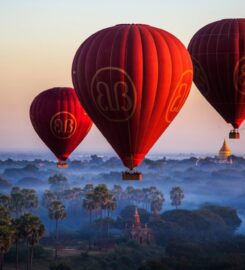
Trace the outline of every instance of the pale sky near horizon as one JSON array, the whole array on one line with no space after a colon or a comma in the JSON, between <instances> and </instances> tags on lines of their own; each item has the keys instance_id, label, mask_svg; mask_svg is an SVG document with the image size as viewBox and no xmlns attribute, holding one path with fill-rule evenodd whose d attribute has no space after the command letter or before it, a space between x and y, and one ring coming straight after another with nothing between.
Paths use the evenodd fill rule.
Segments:
<instances>
[{"instance_id":1,"label":"pale sky near horizon","mask_svg":"<svg viewBox=\"0 0 245 270\"><path fill-rule=\"evenodd\" d=\"M78 0L0 0L0 74L0 151L17 150L39 150L46 151L46 147L33 130L29 118L29 107L34 97L42 91L57 86L72 86L71 75L71 64L75 53L80 44L89 36L100 29L121 23L144 23L167 30L177 37L187 46L194 33L204 25L219 19L245 17L245 0L208 0L204 1L194 0L126 0L122 1L112 0L92 0L88 1ZM216 153L231 128L206 101L201 95L193 84L188 100L179 114L149 153ZM91 132L78 148L77 151L92 152L112 152L114 151L94 126ZM245 154L245 123L241 127L241 140L228 141L233 153Z\"/></svg>"}]
</instances>

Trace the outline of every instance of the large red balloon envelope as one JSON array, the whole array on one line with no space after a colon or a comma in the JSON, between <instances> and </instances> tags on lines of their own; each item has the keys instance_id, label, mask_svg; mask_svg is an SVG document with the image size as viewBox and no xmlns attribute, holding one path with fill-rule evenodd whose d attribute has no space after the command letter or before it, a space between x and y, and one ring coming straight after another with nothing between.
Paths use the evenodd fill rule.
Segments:
<instances>
[{"instance_id":1,"label":"large red balloon envelope","mask_svg":"<svg viewBox=\"0 0 245 270\"><path fill-rule=\"evenodd\" d=\"M56 156L59 161L58 163L58 167L65 167L67 166L65 162L74 149L77 147L87 134L92 126L92 122L80 103L74 90L75 89L64 87L57 87L44 91L37 96L33 101L30 108L30 119L35 130L42 140Z\"/></svg>"},{"instance_id":2,"label":"large red balloon envelope","mask_svg":"<svg viewBox=\"0 0 245 270\"><path fill-rule=\"evenodd\" d=\"M73 63L72 70L73 84L83 106L93 121L120 157L126 167L132 169L139 165L147 153L178 113L188 96L192 80L192 64L188 52L181 42L171 34L163 30L148 25L136 24L123 24L101 30L92 35L81 45L76 54Z\"/></svg>"},{"instance_id":3,"label":"large red balloon envelope","mask_svg":"<svg viewBox=\"0 0 245 270\"><path fill-rule=\"evenodd\" d=\"M194 69L194 81L197 87L207 100L225 120L226 122L231 124L235 129L230 133L230 138L238 138L239 134L237 130L245 118L245 19L224 19L207 25L200 29L192 38L188 47L190 53L193 61Z\"/></svg>"}]
</instances>

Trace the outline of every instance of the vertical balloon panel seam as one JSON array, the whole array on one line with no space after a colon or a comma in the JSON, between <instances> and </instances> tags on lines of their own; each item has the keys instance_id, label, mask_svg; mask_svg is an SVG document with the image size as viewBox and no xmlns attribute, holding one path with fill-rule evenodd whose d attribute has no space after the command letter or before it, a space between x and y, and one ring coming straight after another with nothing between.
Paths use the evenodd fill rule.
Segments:
<instances>
[{"instance_id":1,"label":"vertical balloon panel seam","mask_svg":"<svg viewBox=\"0 0 245 270\"><path fill-rule=\"evenodd\" d=\"M236 44L234 45L235 49L234 51L238 52L238 57L235 52L234 54L234 58L232 63L229 63L229 69L232 69L232 76L230 76L230 85L231 85L233 89L232 89L235 94L232 101L233 102L232 106L233 112L232 123L233 127L235 123L236 126L237 110L238 109L237 106L237 100L240 100L240 95L239 91L236 91L233 80L233 74L236 64L237 60L238 62L240 58L240 44L239 42L240 38L239 21L237 20L231 20L229 25L234 24L235 31L234 29L235 34L233 38ZM230 72L229 73L230 75ZM231 89L230 90L231 92Z\"/></svg>"},{"instance_id":2,"label":"vertical balloon panel seam","mask_svg":"<svg viewBox=\"0 0 245 270\"><path fill-rule=\"evenodd\" d=\"M100 131L102 129L108 135L109 133L109 138L112 138L111 133L113 133L115 138L117 138L116 134L114 129L110 129L109 131L106 131L100 123L98 123L98 119L97 121L95 116L95 124L97 124ZM102 34L104 33L102 32L106 32L104 36L103 34L103 39L100 42L99 48L97 50L96 61L95 66L95 70L97 70L97 65L98 67L97 61L98 57L98 53L104 42L107 35L111 34L110 33L103 30L101 31L104 31L97 34ZM116 153L118 150L117 144L115 140L112 140L113 144L114 151L115 150L117 150ZM99 116L100 122L102 118L103 120L104 118L104 117L100 115ZM106 140L109 142L108 138L105 135ZM96 38L100 38L101 37L97 35ZM91 92L91 85L89 89ZM97 107L96 110L98 110ZM92 114L92 115L96 116L93 114ZM107 30L109 29L108 27ZM107 122L109 123L108 120Z\"/></svg>"},{"instance_id":3,"label":"vertical balloon panel seam","mask_svg":"<svg viewBox=\"0 0 245 270\"><path fill-rule=\"evenodd\" d=\"M81 68L82 70L82 66L84 66L84 68L82 72L82 76L78 76L79 86L79 92L84 92L80 94L81 100L83 101L82 103L88 112L93 118L94 116L91 109L92 105L92 104L90 100L90 84L88 78L88 69L91 69L91 65L95 65L96 64L88 60L90 50L95 46L96 41L96 37L94 34L92 37L86 40L83 44L85 48L80 52L78 64L79 66L79 72ZM95 63L96 61L96 56L95 58Z\"/></svg>"},{"instance_id":4,"label":"vertical balloon panel seam","mask_svg":"<svg viewBox=\"0 0 245 270\"><path fill-rule=\"evenodd\" d=\"M217 34L217 39L214 41L216 42L215 53L214 58L215 56L215 63L216 75L215 85L218 90L218 92L222 101L220 105L221 106L221 110L223 110L223 108L222 108L224 105L230 107L228 104L225 104L225 100L224 95L230 94L228 89L228 93L227 93L225 88L221 87L220 86L220 69L219 64L218 53L219 49L218 49L221 42L219 41L223 39L223 34L222 32L225 25L225 22L223 21L220 23L216 23L213 28L212 31L215 31L217 26L219 26L219 28ZM226 121L229 119L225 119ZM227 55L223 56L226 57L226 56ZM230 111L230 108L229 109Z\"/></svg>"},{"instance_id":5,"label":"vertical balloon panel seam","mask_svg":"<svg viewBox=\"0 0 245 270\"><path fill-rule=\"evenodd\" d=\"M173 96L173 92L176 87L176 82L175 80L173 84L173 79L177 80L176 79L176 74L173 72L176 66L176 60L173 61L173 59L177 59L176 55L177 56L178 54L178 62L181 58L181 64L182 62L182 57L180 54L178 46L176 40L172 40L172 46L168 46L171 57L171 65L172 69L171 76L171 81L169 93L167 101L167 105L164 111L164 120L167 126L168 124L169 126L170 121L168 118L169 109L170 101L172 100ZM166 40L168 45L169 45L169 41L173 38L167 36Z\"/></svg>"},{"instance_id":6,"label":"vertical balloon panel seam","mask_svg":"<svg viewBox=\"0 0 245 270\"><path fill-rule=\"evenodd\" d=\"M78 52L77 59L76 73L77 85L77 90L79 98L81 103L88 112L89 110L89 109L85 101L87 99L87 89L89 89L87 84L86 77L87 64L86 60L87 52L89 49L88 43L90 46L93 41L93 37L90 37L92 38L88 38L81 46L81 50ZM82 76L78 76L78 72L82 74Z\"/></svg>"},{"instance_id":7,"label":"vertical balloon panel seam","mask_svg":"<svg viewBox=\"0 0 245 270\"><path fill-rule=\"evenodd\" d=\"M159 73L159 68L158 53L154 38L152 32L154 31L150 26L149 28L145 28L145 31L149 33L150 39L151 39L152 47L154 47L154 57L157 61L157 79L155 88L151 90L154 90L154 99L151 108L150 107L150 112L148 112L149 116L148 117L147 122L144 123L144 132L142 136L142 140L140 145L139 148L142 149L144 148L143 145L147 144L150 139L148 132L149 128L149 127L151 124L151 119L154 109L155 102L156 100L158 87ZM153 94L148 92L150 91L147 91L147 95L151 95ZM147 67L148 69L148 64Z\"/></svg>"},{"instance_id":8,"label":"vertical balloon panel seam","mask_svg":"<svg viewBox=\"0 0 245 270\"><path fill-rule=\"evenodd\" d=\"M147 118L148 119L144 119L143 116L145 115L144 108L144 103L148 100L150 100L151 92L149 92L149 79L145 76L145 72L147 71L149 65L148 65L147 61L149 61L148 57L145 58L147 59L143 58L143 66L144 64L143 73L143 78L145 77L148 81L147 89L143 84L143 86L142 93L147 96L142 99L142 105L143 110L141 110L140 119L140 130L142 130L142 136L137 149L141 151L139 152L143 152L143 145L148 142L147 141L147 127L150 121L150 119L154 103L154 101L151 106L151 111L146 114ZM146 47L144 50L144 43L150 43L149 47L153 47L155 48L154 55L154 60L156 57L156 48L152 34L150 30L148 29L152 27L142 27L142 29L138 28L140 29L141 37L144 35L144 40L142 37L142 51L146 51ZM155 95L156 93L156 89L154 89L155 91ZM150 49L148 48L147 48L148 51ZM151 58L150 61L152 60Z\"/></svg>"},{"instance_id":9,"label":"vertical balloon panel seam","mask_svg":"<svg viewBox=\"0 0 245 270\"><path fill-rule=\"evenodd\" d=\"M209 49L209 43L210 39L212 36L211 34L213 30L213 23L211 23L206 29L204 26L203 30L205 35L204 36L204 42L206 51L204 55L205 63L205 69L208 80L209 82L211 77L210 76L210 67L208 59ZM207 95L209 96L205 96L209 103L210 101L211 105L214 101L215 99L211 97L213 96ZM213 88L213 82L210 86L211 89ZM205 39L205 37L206 35L208 40ZM216 98L217 100L217 96L215 93ZM214 92L211 90L213 94ZM200 45L199 48L200 50ZM200 51L199 54L200 56ZM201 42L200 43L201 45Z\"/></svg>"},{"instance_id":10,"label":"vertical balloon panel seam","mask_svg":"<svg viewBox=\"0 0 245 270\"><path fill-rule=\"evenodd\" d=\"M145 66L144 57L144 51L143 44L142 35L140 27L135 28L137 29L139 35L140 41L140 45L142 53L142 65L141 69L142 75L141 74L142 80L140 92L141 92L140 106L139 111L137 115L138 119L137 119L138 121L136 122L140 122L142 117L142 107L143 97L144 91L143 93L144 85L144 80L145 82L144 75L144 70ZM140 135L141 130L139 125L138 127L137 125L136 140L137 140L135 144L134 151L134 153L138 153L139 151L141 138ZM137 94L139 90L138 88L137 92Z\"/></svg>"},{"instance_id":11,"label":"vertical balloon panel seam","mask_svg":"<svg viewBox=\"0 0 245 270\"><path fill-rule=\"evenodd\" d=\"M192 66L189 54L188 52L181 42L177 39L175 40L176 46L176 50L180 55L180 59L182 63L182 70L181 75L178 80L178 84L175 86L177 87L181 81L184 75L190 72L192 73ZM155 141L160 137L162 133L169 125L172 120L174 120L174 119L182 108L188 96L190 91L191 83L186 87L188 87L187 91L184 93L184 97L182 99L182 103L180 103L180 107L179 111L175 113L176 114L172 116L169 122L166 122L164 126L163 124L161 127L161 131L159 133L159 135L156 135L155 140ZM184 55L188 57L188 62L186 67L186 65L183 57ZM170 91L171 98L171 100L173 96L173 92L171 96L171 92L173 91ZM167 113L170 107L171 106L167 106ZM172 89L173 85L171 88Z\"/></svg>"},{"instance_id":12,"label":"vertical balloon panel seam","mask_svg":"<svg viewBox=\"0 0 245 270\"><path fill-rule=\"evenodd\" d=\"M165 34L166 33L162 34L162 30L160 33L166 44L167 49L168 47L168 52L170 56L171 66L171 74L170 83L169 87L168 96L166 100L166 105L169 101L170 95L171 93L172 83L173 65L172 56L169 43L169 39L172 39L171 35L166 38L167 35ZM160 135L162 134L157 134L154 132L152 133L154 135L151 141L148 145L145 146L145 151L149 151L151 147L152 146L156 143L155 138L162 136ZM163 120L162 120L165 116L166 112L166 108L164 106L161 113L161 115L158 120L158 121L154 126L154 130L155 131L155 127L163 125L162 124Z\"/></svg>"},{"instance_id":13,"label":"vertical balloon panel seam","mask_svg":"<svg viewBox=\"0 0 245 270\"><path fill-rule=\"evenodd\" d=\"M137 80L139 76L141 79L140 85L137 85L136 88L136 100L133 102L138 102L135 104L137 104L135 112L132 119L131 120L131 125L129 126L133 126L133 129L135 129L133 141L134 141L134 147L132 151L132 153L137 153L138 151L138 146L140 139L140 129L138 125L136 127L135 125L139 120L141 115L142 101L143 81L143 75L142 77L143 71L143 60L141 61L142 65L139 67L140 73L140 77L138 74L137 76ZM141 53L140 53L143 58L143 54L142 41L141 34L139 28L139 26L134 26L134 28L136 39L134 42L137 42L137 38L139 43L137 46ZM133 46L134 47L137 45ZM136 76L135 74L133 75ZM137 32L137 36L136 34ZM135 73L135 69L134 72Z\"/></svg>"},{"instance_id":14,"label":"vertical balloon panel seam","mask_svg":"<svg viewBox=\"0 0 245 270\"><path fill-rule=\"evenodd\" d=\"M83 48L83 44L81 45L80 46L76 52L75 56L73 60L72 67L72 79L74 87L74 88L79 99L80 104L81 103L80 98L81 100L81 94L79 90L79 82L77 72L78 74L79 58L81 54L81 52Z\"/></svg>"},{"instance_id":15,"label":"vertical balloon panel seam","mask_svg":"<svg viewBox=\"0 0 245 270\"><path fill-rule=\"evenodd\" d=\"M101 67L98 68L98 60L100 59L99 54L101 50L101 49L104 45L104 43L107 37L107 35L109 35L112 33L109 31L104 34L103 35L104 30L102 30L97 33L99 34L96 38L100 39L99 38L101 34L102 36L102 40L100 40L100 43L98 47L97 45L97 51L95 59L95 64L94 62L95 68L94 70L93 68L93 72L99 70ZM89 96L92 101L93 99L92 91L93 89L91 87L91 81L90 79L88 80L89 84ZM104 118L103 115L101 116L99 109L97 107L96 101L93 101L92 104L92 108L94 105L99 114L101 120L101 117L102 119ZM96 76L95 78L97 83L98 83L97 78ZM94 73L92 77L93 79L94 75Z\"/></svg>"},{"instance_id":16,"label":"vertical balloon panel seam","mask_svg":"<svg viewBox=\"0 0 245 270\"><path fill-rule=\"evenodd\" d=\"M106 64L105 70L107 67L109 72L110 72L110 76L109 80L110 84L109 89L112 90L113 88L112 83L112 73L114 69L114 64L112 63L115 44L117 37L117 35L121 36L121 32L117 29L111 29L111 33L108 33L108 35L111 35L109 42L111 45L110 53L109 58L109 64ZM112 129L109 133L109 140L113 142L114 149L119 155L118 150L119 152L118 143L118 142L121 143L125 142L121 139L122 134L121 133L121 128L120 126L119 132L115 129L116 130ZM111 120L107 119L107 117L106 116L106 120L109 125L110 127L111 125ZM112 99L114 97L112 93L112 91L110 91L110 95ZM120 69L120 67L116 67L115 69ZM107 39L105 43L109 43ZM102 116L105 120L105 116L102 115ZM113 136L110 134L114 134ZM96 70L98 71L97 67Z\"/></svg>"},{"instance_id":17,"label":"vertical balloon panel seam","mask_svg":"<svg viewBox=\"0 0 245 270\"><path fill-rule=\"evenodd\" d=\"M200 61L201 55L201 50L203 50L203 47L201 46L202 42L201 42L205 37L205 36L203 37L200 32L199 36L196 37L196 33L193 38L194 38L197 43L199 43L198 48L196 54L197 59L198 57L198 63L200 63L200 66L205 73L205 77L208 83L208 84L205 86L209 88L208 89L201 89L202 87L200 89L201 94L202 94L206 100L208 102L209 102L210 88L208 77L208 74L205 68L203 67L207 67L207 63L205 58L205 64L203 66L203 61ZM205 33L209 30L210 26L205 29L203 27L199 32L203 30ZM206 49L206 45L204 41L203 43ZM193 50L195 50L195 46L193 44ZM203 94L203 90L204 90L204 94ZM203 56L205 57L205 55Z\"/></svg>"},{"instance_id":18,"label":"vertical balloon panel seam","mask_svg":"<svg viewBox=\"0 0 245 270\"><path fill-rule=\"evenodd\" d=\"M71 102L69 100L70 95L68 94L70 90L69 89L66 93L64 90L65 95L65 99L64 101L67 107L67 111L71 112L73 115L73 112L71 110ZM68 151L67 153L69 146L70 148L70 144L72 144L72 140L69 144L69 141L66 141L65 143L65 147L66 151L65 149L65 154L68 154ZM66 115L65 118L66 122L68 119L68 115Z\"/></svg>"},{"instance_id":19,"label":"vertical balloon panel seam","mask_svg":"<svg viewBox=\"0 0 245 270\"><path fill-rule=\"evenodd\" d=\"M154 28L149 28L148 31L150 32L151 36L152 37L156 52L157 66L158 72L158 76L157 80L155 93L154 100L150 116L149 117L148 126L144 129L148 130L148 131L144 138L145 140L143 144L146 146L142 146L141 145L142 152L146 154L150 149L150 147L147 147L147 146L152 144L152 133L154 133L156 132L155 127L156 129L157 125L152 126L152 119L155 114L156 105L157 101L157 96L158 98L161 92L159 88L159 74L160 70L159 68L161 64L159 61L159 53L158 51L159 49L156 43L155 35L156 33L164 39L162 36L162 34L158 32L159 31ZM151 129L150 127L151 125Z\"/></svg>"},{"instance_id":20,"label":"vertical balloon panel seam","mask_svg":"<svg viewBox=\"0 0 245 270\"><path fill-rule=\"evenodd\" d=\"M143 148L143 152L147 154L150 149L150 147L148 148L147 146L152 144L152 133L155 133L155 129L156 125L154 123L152 127L153 117L153 116L156 117L155 114L157 99L161 93L159 85L159 80L160 68L161 64L159 61L159 46L156 42L155 34L156 35L160 35L158 36L162 39L164 39L162 35L159 31L154 28L149 28L149 30L151 34L155 44L158 66L158 78L156 87L155 100L154 98L153 110L152 110L149 122L150 125L151 123L151 129L148 125L147 129L149 132L146 139L145 146L141 148Z\"/></svg>"},{"instance_id":21,"label":"vertical balloon panel seam","mask_svg":"<svg viewBox=\"0 0 245 270\"><path fill-rule=\"evenodd\" d=\"M161 135L161 131L166 129L166 125L165 121L162 121L163 118L165 118L167 102L168 102L170 93L171 92L172 78L172 70L171 72L171 77L169 81L170 83L168 86L167 94L168 92L168 94L164 104L162 104L162 110L160 114L160 116L154 126L155 127L152 127L153 134L155 133L155 129L156 127L160 127L158 134L155 134L154 138L151 141L146 147L146 150L151 148L155 143L155 137L158 137L158 139ZM175 40L171 35L162 31L159 30L157 31L160 36L161 36L162 42L164 42L168 51L169 59L171 62L171 67L173 68L172 56L170 50L169 44L167 40L166 39L166 35L167 37L172 39ZM166 52L165 53L166 55Z\"/></svg>"},{"instance_id":22,"label":"vertical balloon panel seam","mask_svg":"<svg viewBox=\"0 0 245 270\"><path fill-rule=\"evenodd\" d=\"M238 54L237 61L235 62L239 63L240 61L240 28L239 21L237 20L235 21L238 28L238 38L236 38L238 41ZM237 91L235 91L236 95L235 98L235 102L237 102L237 100L241 100L243 96L242 95L242 94L239 88L241 86L237 84L238 86ZM239 80L239 72L240 66L239 64L238 71L238 75L237 80ZM240 113L240 109L238 113L239 115ZM235 115L235 118L237 118L237 115ZM236 65L235 63L234 67L234 69ZM236 105L234 106L238 106L240 105Z\"/></svg>"},{"instance_id":23,"label":"vertical balloon panel seam","mask_svg":"<svg viewBox=\"0 0 245 270\"><path fill-rule=\"evenodd\" d=\"M230 71L233 70L231 71L235 70L233 68L234 64L229 61L231 61L230 58L231 53L233 52L233 48L228 47L230 51L227 53L229 54L225 55L230 57L227 57L227 62L226 64L227 70L229 75L227 79L227 84L231 87L227 88L227 93L226 93L229 97L230 103L228 104L229 108L230 113L231 111L231 116L229 120L230 123L234 123L234 122L236 118L236 108L235 104L236 98L235 96L232 96L232 92L234 92L233 84L232 82L233 76L232 76ZM234 20L224 20L224 25L227 24L229 25L225 28L230 39L230 35L233 40L235 37L233 33L231 33L231 25L236 21ZM226 100L226 96L222 99L225 101ZM229 38L227 41L227 45L229 40ZM228 122L227 119L226 121Z\"/></svg>"},{"instance_id":24,"label":"vertical balloon panel seam","mask_svg":"<svg viewBox=\"0 0 245 270\"><path fill-rule=\"evenodd\" d=\"M217 86L218 78L215 79L217 80L213 80L213 76L211 72L210 73L211 66L208 61L208 75L212 80L210 81L215 82L215 84L213 83L212 88L214 88L218 89L218 93L216 92L212 92L216 94L217 93L215 100L220 99L221 99L219 110L223 108L222 104L224 103L224 97L223 95L224 91L223 89L219 89L219 83ZM217 23L213 23L212 25L211 32L210 30L207 46L207 55L209 54L210 48L209 50L210 45L210 41L212 38L213 32L215 32L217 26L219 26L219 22ZM215 53L214 57L216 58L214 68L216 72L216 77L220 76L219 75L219 69L218 65L219 61L217 61L217 46L215 49ZM220 36L222 36L222 34L217 35L217 37L216 42L219 43ZM209 57L206 57L207 60L209 60ZM223 25L221 20L221 25Z\"/></svg>"},{"instance_id":25,"label":"vertical balloon panel seam","mask_svg":"<svg viewBox=\"0 0 245 270\"><path fill-rule=\"evenodd\" d=\"M241 58L239 54L239 59L244 59L239 61L242 62L242 60L244 64L245 55L244 57L245 49L245 20L244 19L242 20L237 20L239 24L239 53L242 50L242 56ZM245 100L245 88L244 79L241 84L242 89L239 92L239 100L241 100L239 114L244 116L245 114L245 110L244 106ZM245 63L244 65L243 63L240 69L242 72L241 76L245 77L244 76L244 71L243 67L245 67ZM241 48L241 41L243 46L242 45L242 49ZM243 29L241 31L241 27ZM243 33L242 35L242 31L243 30ZM242 103L242 107L241 105Z\"/></svg>"},{"instance_id":26,"label":"vertical balloon panel seam","mask_svg":"<svg viewBox=\"0 0 245 270\"><path fill-rule=\"evenodd\" d=\"M76 89L78 93L78 95L80 99L81 104L83 105L86 110L86 111L90 111L85 101L86 100L88 100L87 96L87 92L89 88L87 84L86 77L86 73L88 68L87 59L87 54L90 47L87 45L91 45L91 42L92 44L94 40L94 36L92 36L90 37L84 41L80 47L81 49L82 50L78 51L77 58L76 72L77 86L78 89ZM78 77L78 73L80 73L83 75L79 76Z\"/></svg>"},{"instance_id":27,"label":"vertical balloon panel seam","mask_svg":"<svg viewBox=\"0 0 245 270\"><path fill-rule=\"evenodd\" d=\"M163 120L161 119L165 118L166 112L166 108L164 105L161 114L161 115L158 120L158 121L154 126L154 131L152 134L154 135L150 143L145 146L145 151L147 151L148 152L152 146L156 143L156 138L158 138L162 135L160 134L156 134L155 131L155 127L162 126L161 130L165 130L165 126L166 128L169 124L167 123L163 124ZM167 49L168 47L168 52L170 57L171 65L171 75L169 88L168 92L168 96L166 100L166 104L168 104L171 94L172 84L173 66L172 55L169 43L170 40L174 40L175 41L171 35L167 35L166 33L162 33L162 31L160 31L160 35L161 35L163 39L166 44ZM165 123L165 120L164 121Z\"/></svg>"},{"instance_id":28,"label":"vertical balloon panel seam","mask_svg":"<svg viewBox=\"0 0 245 270\"><path fill-rule=\"evenodd\" d=\"M131 156L133 154L134 150L133 148L132 150L132 143L131 145L132 139L132 135L130 131L130 119L128 119L127 122L127 129L129 145L129 149L128 149ZM125 66L127 66L127 56L128 44L128 40L130 33L131 31L132 33L132 26L130 26L128 30L125 44L124 57L125 62L124 63L124 69L125 71ZM136 92L137 93L137 90L136 88ZM136 94L136 96L138 95ZM135 111L134 112L135 114Z\"/></svg>"},{"instance_id":29,"label":"vertical balloon panel seam","mask_svg":"<svg viewBox=\"0 0 245 270\"><path fill-rule=\"evenodd\" d=\"M124 59L124 67L125 67L127 60L127 42L129 34L130 30L131 32L131 27L128 28L125 44ZM129 140L128 139L129 145L129 151L132 152L131 139L131 135L129 125L129 120L126 121L127 125L127 129ZM112 51L111 50L110 62L110 66L113 66L112 61L112 54L114 51L114 45L116 38L117 37L114 37ZM122 136L124 135L119 133L119 142L122 143L125 141L122 138ZM122 34L122 30L120 30L117 27L117 32L115 36L118 34L120 37ZM124 149L126 149L126 147L124 144ZM123 69L126 73L125 68L123 68ZM110 77L110 81L112 82L112 80ZM125 27L123 30L124 31L125 31ZM111 84L111 88L112 90L112 86ZM121 68L121 67L122 66L118 67ZM115 132L117 133L119 132Z\"/></svg>"}]
</instances>

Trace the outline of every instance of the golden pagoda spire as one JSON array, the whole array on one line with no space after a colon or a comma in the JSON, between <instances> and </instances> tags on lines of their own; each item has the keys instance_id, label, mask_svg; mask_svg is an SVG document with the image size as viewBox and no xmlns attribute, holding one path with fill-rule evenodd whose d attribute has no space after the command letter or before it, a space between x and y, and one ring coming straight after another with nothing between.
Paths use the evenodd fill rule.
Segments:
<instances>
[{"instance_id":1,"label":"golden pagoda spire","mask_svg":"<svg viewBox=\"0 0 245 270\"><path fill-rule=\"evenodd\" d=\"M224 138L224 142L219 152L219 159L224 160L225 160L231 155L231 151L225 139Z\"/></svg>"}]
</instances>

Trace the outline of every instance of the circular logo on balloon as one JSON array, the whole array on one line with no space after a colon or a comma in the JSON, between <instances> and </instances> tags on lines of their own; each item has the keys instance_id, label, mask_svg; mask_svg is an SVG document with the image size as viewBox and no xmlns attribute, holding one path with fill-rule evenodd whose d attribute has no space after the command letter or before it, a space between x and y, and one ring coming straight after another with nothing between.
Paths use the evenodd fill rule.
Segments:
<instances>
[{"instance_id":1,"label":"circular logo on balloon","mask_svg":"<svg viewBox=\"0 0 245 270\"><path fill-rule=\"evenodd\" d=\"M191 56L193 65L194 73L194 81L196 85L201 92L205 97L208 97L209 95L210 89L207 77L205 71L200 63L195 57Z\"/></svg>"},{"instance_id":2,"label":"circular logo on balloon","mask_svg":"<svg viewBox=\"0 0 245 270\"><path fill-rule=\"evenodd\" d=\"M192 70L185 70L187 71L183 72L178 82L176 87L173 92L168 106L167 108L167 112L165 117L165 121L169 124L172 120L180 110L184 103L189 93L191 83L193 74Z\"/></svg>"},{"instance_id":3,"label":"circular logo on balloon","mask_svg":"<svg viewBox=\"0 0 245 270\"><path fill-rule=\"evenodd\" d=\"M61 111L63 112L59 112L53 115L50 121L50 129L52 133L56 138L61 139L65 139L69 138L75 133L77 126L77 122L73 114L70 113L66 111Z\"/></svg>"},{"instance_id":4,"label":"circular logo on balloon","mask_svg":"<svg viewBox=\"0 0 245 270\"><path fill-rule=\"evenodd\" d=\"M123 69L115 67L105 67L98 70L94 75L91 82L91 95L94 103L96 107L103 116L105 118L110 121L117 122L121 122L126 121L131 118L135 111L137 95L136 94L136 89L133 81L127 72Z\"/></svg>"},{"instance_id":5,"label":"circular logo on balloon","mask_svg":"<svg viewBox=\"0 0 245 270\"><path fill-rule=\"evenodd\" d=\"M233 76L233 81L235 89L239 92L241 93L239 94L245 95L245 56L238 60L235 66Z\"/></svg>"}]
</instances>

